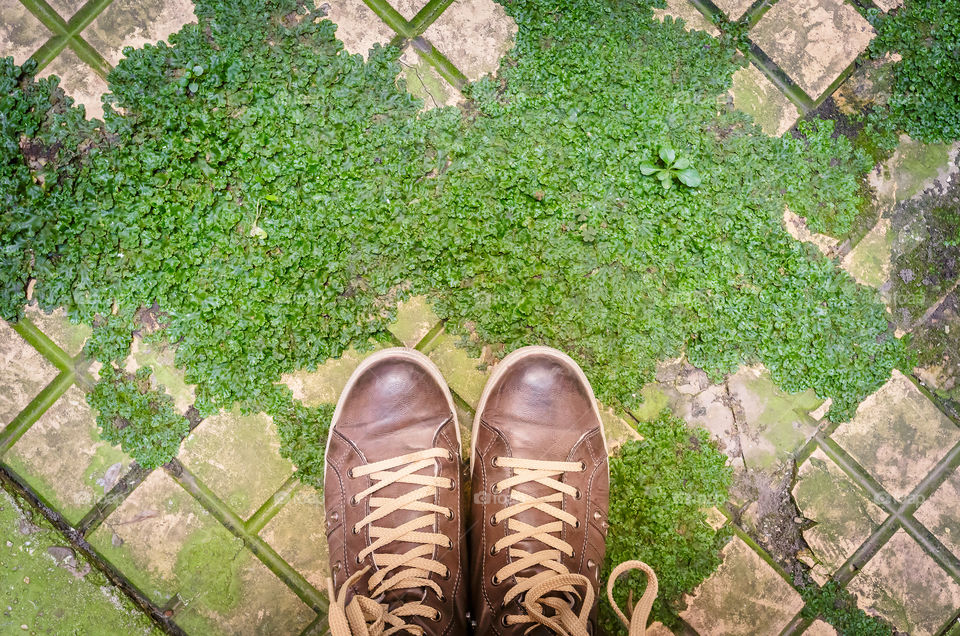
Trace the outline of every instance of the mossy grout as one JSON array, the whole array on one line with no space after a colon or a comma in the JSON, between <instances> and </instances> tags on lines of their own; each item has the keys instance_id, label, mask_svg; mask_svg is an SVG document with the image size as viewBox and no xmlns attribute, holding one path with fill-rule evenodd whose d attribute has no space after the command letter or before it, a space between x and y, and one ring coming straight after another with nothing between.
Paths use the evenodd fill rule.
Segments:
<instances>
[{"instance_id":1,"label":"mossy grout","mask_svg":"<svg viewBox=\"0 0 960 636\"><path fill-rule=\"evenodd\" d=\"M70 387L73 383L73 371L63 371L38 394L0 433L0 457L6 454L13 446L27 431Z\"/></svg>"},{"instance_id":2,"label":"mossy grout","mask_svg":"<svg viewBox=\"0 0 960 636\"><path fill-rule=\"evenodd\" d=\"M65 352L59 346L28 319L24 317L12 325L13 329L36 350L61 371L73 371L73 359Z\"/></svg>"},{"instance_id":3,"label":"mossy grout","mask_svg":"<svg viewBox=\"0 0 960 636\"><path fill-rule=\"evenodd\" d=\"M286 505L290 499L302 486L295 472L255 511L245 523L246 532L257 535L280 511Z\"/></svg>"}]
</instances>

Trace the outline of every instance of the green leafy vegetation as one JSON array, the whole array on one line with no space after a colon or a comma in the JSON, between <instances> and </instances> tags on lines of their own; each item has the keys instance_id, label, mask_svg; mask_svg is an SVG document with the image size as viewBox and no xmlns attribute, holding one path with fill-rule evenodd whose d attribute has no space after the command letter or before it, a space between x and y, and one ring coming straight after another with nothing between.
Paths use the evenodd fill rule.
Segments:
<instances>
[{"instance_id":1,"label":"green leafy vegetation","mask_svg":"<svg viewBox=\"0 0 960 636\"><path fill-rule=\"evenodd\" d=\"M324 458L328 434L334 409L333 405L322 405L318 407L305 407L301 403L288 401L276 410L274 418L281 441L281 454L290 459L297 468L297 475L300 480L322 490L324 475Z\"/></svg>"},{"instance_id":2,"label":"green leafy vegetation","mask_svg":"<svg viewBox=\"0 0 960 636\"><path fill-rule=\"evenodd\" d=\"M100 380L86 399L97 412L97 421L103 439L112 444L118 445L143 467L149 469L156 468L176 456L180 442L189 432L189 420L175 412L172 398L163 392L162 385L155 390L150 387L151 369L144 367L131 376L108 365L100 369Z\"/></svg>"},{"instance_id":3,"label":"green leafy vegetation","mask_svg":"<svg viewBox=\"0 0 960 636\"><path fill-rule=\"evenodd\" d=\"M857 606L856 597L841 587L834 581L829 581L822 588L812 584L799 590L806 604L801 613L803 617L810 619L819 618L832 625L840 636L889 636L895 633L891 625L879 617L869 615Z\"/></svg>"},{"instance_id":4,"label":"green leafy vegetation","mask_svg":"<svg viewBox=\"0 0 960 636\"><path fill-rule=\"evenodd\" d=\"M656 165L647 163L638 165L641 175L656 175L664 189L670 189L676 180L693 189L701 184L701 177L688 158L678 156L677 152L670 146L666 145L660 147L658 155L660 162Z\"/></svg>"},{"instance_id":5,"label":"green leafy vegetation","mask_svg":"<svg viewBox=\"0 0 960 636\"><path fill-rule=\"evenodd\" d=\"M872 41L869 51L871 56L878 57L888 53L898 53L902 58L894 67L894 80L893 91L887 107L878 110L872 120L879 133L892 128L904 131L915 139L928 142L960 140L960 35L960 3L934 0L907 0L903 7L886 15L871 11L869 17L877 31L877 37Z\"/></svg>"},{"instance_id":6,"label":"green leafy vegetation","mask_svg":"<svg viewBox=\"0 0 960 636\"><path fill-rule=\"evenodd\" d=\"M636 425L644 440L627 442L611 460L611 502L604 579L617 564L630 559L639 559L650 565L658 573L659 593L651 616L669 626L677 623L675 612L684 592L689 591L716 569L720 562L720 550L730 536L729 530L715 531L707 522L704 510L725 503L733 472L726 464L726 456L710 441L708 432L701 428L691 429L682 419L674 417L665 411L656 420ZM628 576L615 588L618 604L624 608L630 589L637 600L642 595L646 579L641 572ZM618 633L623 629L605 602L602 620L603 633Z\"/></svg>"}]
</instances>

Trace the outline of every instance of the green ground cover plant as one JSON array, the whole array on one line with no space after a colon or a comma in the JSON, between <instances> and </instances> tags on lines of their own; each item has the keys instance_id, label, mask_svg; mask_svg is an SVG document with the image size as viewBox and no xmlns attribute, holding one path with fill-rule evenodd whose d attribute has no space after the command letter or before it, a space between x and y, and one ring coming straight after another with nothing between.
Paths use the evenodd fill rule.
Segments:
<instances>
[{"instance_id":1,"label":"green ground cover plant","mask_svg":"<svg viewBox=\"0 0 960 636\"><path fill-rule=\"evenodd\" d=\"M665 411L657 419L636 425L643 441L629 441L620 448L610 464L611 482L616 484L609 514L610 531L603 574L604 581L614 566L626 560L639 559L651 565L658 574L659 593L652 612L652 618L672 627L677 623L676 613L684 593L691 590L716 569L720 562L720 550L731 535L729 528L717 532L708 524L704 510L725 503L733 472L726 464L727 457L710 441L709 434L702 428L693 430L682 420ZM628 595L632 590L634 599L639 599L646 585L643 573L635 573L623 579L615 589L618 605L625 608ZM602 618L603 634L620 632L620 622L604 602Z\"/></svg>"},{"instance_id":2,"label":"green ground cover plant","mask_svg":"<svg viewBox=\"0 0 960 636\"><path fill-rule=\"evenodd\" d=\"M303 409L277 384L282 373L317 365L371 339L386 340L398 299L426 293L451 330L472 321L477 339L506 349L542 342L570 352L582 365L605 403L633 406L659 360L682 354L717 379L745 362L764 362L781 388L834 398L830 417L842 421L889 376L890 369L910 363L876 296L782 228L783 207L826 224L860 208L863 160L828 122L810 123L796 137L768 138L744 115L716 106L740 62L731 43L651 19L650 2L511 0L504 5L519 25L516 45L497 75L469 86L467 108L427 110L398 83L398 49L376 47L367 61L343 51L331 23L292 0L197 0L197 22L163 43L131 51L112 73L103 126L87 124L51 81L4 62L0 181L0 315L17 320L30 287L42 307L66 306L71 316L95 326L89 351L108 365L93 400L110 425L122 400L143 401L109 365L125 358L140 309L157 305L188 382L197 385L197 408L203 416L234 405L275 415L284 451L314 485L322 478L322 441L330 412ZM101 426L107 440L145 447L142 464L153 467L172 457L186 429L159 405L143 418L168 424L143 428ZM715 568L714 537L698 529L689 544L675 545L676 578L664 582L669 597ZM642 172L667 145L692 163L701 180L668 188ZM695 524L692 509L651 495L646 513L662 526ZM711 493L723 483L705 445L682 451L690 471L701 470ZM629 481L649 473L638 462L669 443L625 449L616 480ZM624 558L644 548L634 540L615 549ZM652 467L675 460L659 453Z\"/></svg>"},{"instance_id":3,"label":"green ground cover plant","mask_svg":"<svg viewBox=\"0 0 960 636\"><path fill-rule=\"evenodd\" d=\"M890 636L895 633L893 627L881 618L876 616L871 616L858 607L856 597L833 581L829 581L822 588L812 583L800 590L805 604L801 613L803 617L810 619L820 618L834 627L840 636Z\"/></svg>"},{"instance_id":4,"label":"green ground cover plant","mask_svg":"<svg viewBox=\"0 0 960 636\"><path fill-rule=\"evenodd\" d=\"M867 15L877 30L877 35L870 45L869 54L875 58L894 52L903 58L893 66L893 90L887 106L874 113L871 121L880 134L890 129L902 130L915 139L926 142L950 141L960 139L960 3L932 0L907 0L901 8L888 14L873 11Z\"/></svg>"}]
</instances>

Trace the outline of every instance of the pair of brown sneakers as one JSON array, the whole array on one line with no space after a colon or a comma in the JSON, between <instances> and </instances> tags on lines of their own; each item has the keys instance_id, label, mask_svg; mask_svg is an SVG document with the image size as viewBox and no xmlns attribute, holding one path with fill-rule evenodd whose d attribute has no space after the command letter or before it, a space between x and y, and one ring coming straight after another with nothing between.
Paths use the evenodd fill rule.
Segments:
<instances>
[{"instance_id":1,"label":"pair of brown sneakers","mask_svg":"<svg viewBox=\"0 0 960 636\"><path fill-rule=\"evenodd\" d=\"M388 349L368 357L349 379L334 414L326 451L325 503L331 570L329 623L334 636L381 634L557 634L580 636L597 633L597 602L608 527L609 470L602 424L590 384L575 362L561 352L544 347L529 347L513 352L494 368L477 409L471 444L472 503L467 503L462 467L460 431L453 398L438 369L426 356L412 349ZM608 593L620 571L641 567L651 580L630 622L614 604L614 609L633 634L642 634L656 589L655 576L645 565L630 561L611 574Z\"/></svg>"}]
</instances>

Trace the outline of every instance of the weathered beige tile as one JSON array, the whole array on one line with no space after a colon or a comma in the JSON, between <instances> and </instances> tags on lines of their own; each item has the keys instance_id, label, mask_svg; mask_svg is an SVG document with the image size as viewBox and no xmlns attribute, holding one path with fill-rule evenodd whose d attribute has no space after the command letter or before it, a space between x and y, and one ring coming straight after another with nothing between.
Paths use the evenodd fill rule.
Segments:
<instances>
[{"instance_id":1,"label":"weathered beige tile","mask_svg":"<svg viewBox=\"0 0 960 636\"><path fill-rule=\"evenodd\" d=\"M903 529L899 529L893 536L850 582L848 589L858 597L858 605L869 613L878 614L892 623L898 630L905 631L914 636L928 636L939 632L960 606L960 585L949 576Z\"/></svg>"},{"instance_id":2,"label":"weathered beige tile","mask_svg":"<svg viewBox=\"0 0 960 636\"><path fill-rule=\"evenodd\" d=\"M808 242L816 246L821 253L828 256L832 256L839 246L840 242L835 238L822 234L812 232L808 229L805 219L794 213L785 207L784 212L784 225L788 233L794 238L802 242Z\"/></svg>"},{"instance_id":3,"label":"weathered beige tile","mask_svg":"<svg viewBox=\"0 0 960 636\"><path fill-rule=\"evenodd\" d=\"M34 304L30 304L25 311L25 316L66 353L72 357L76 356L82 351L84 344L93 330L88 325L71 323L63 308L58 308L47 314Z\"/></svg>"},{"instance_id":4,"label":"weathered beige tile","mask_svg":"<svg viewBox=\"0 0 960 636\"><path fill-rule=\"evenodd\" d=\"M0 13L3 17L0 21L0 57L13 56L15 64L21 65L53 35L19 0L0 0Z\"/></svg>"},{"instance_id":5,"label":"weathered beige tile","mask_svg":"<svg viewBox=\"0 0 960 636\"><path fill-rule=\"evenodd\" d=\"M944 415L900 371L894 370L891 379L880 389L861 403L853 419L841 425L831 436L885 487L894 498L901 499L910 493L949 449L960 440L960 429Z\"/></svg>"},{"instance_id":6,"label":"weathered beige tile","mask_svg":"<svg viewBox=\"0 0 960 636\"><path fill-rule=\"evenodd\" d=\"M753 4L753 0L717 0L713 3L723 11L726 16L732 21L738 21Z\"/></svg>"},{"instance_id":7,"label":"weathered beige tile","mask_svg":"<svg viewBox=\"0 0 960 636\"><path fill-rule=\"evenodd\" d=\"M878 288L889 280L892 267L892 257L894 238L889 218L881 217L876 224L856 245L843 259L841 265L858 283Z\"/></svg>"},{"instance_id":8,"label":"weathered beige tile","mask_svg":"<svg viewBox=\"0 0 960 636\"><path fill-rule=\"evenodd\" d=\"M470 405L476 407L489 374L489 369L483 370L479 368L481 360L469 357L465 349L458 346L460 338L443 331L429 343L424 351L439 368L450 388Z\"/></svg>"},{"instance_id":9,"label":"weathered beige tile","mask_svg":"<svg viewBox=\"0 0 960 636\"><path fill-rule=\"evenodd\" d=\"M920 507L913 516L922 523L956 556L960 559L960 470L953 472L950 476Z\"/></svg>"},{"instance_id":10,"label":"weathered beige tile","mask_svg":"<svg viewBox=\"0 0 960 636\"><path fill-rule=\"evenodd\" d=\"M90 543L153 601L163 606L180 588L183 565L180 553L187 546L208 544L215 548L225 543L233 546L231 554L238 553L242 545L207 512L163 470L159 469L152 472L103 523L89 538ZM222 568L223 564L214 562L206 565L211 568Z\"/></svg>"},{"instance_id":11,"label":"weathered beige tile","mask_svg":"<svg viewBox=\"0 0 960 636\"><path fill-rule=\"evenodd\" d=\"M222 553L220 559L230 559L229 564L206 563L204 557L193 562L193 568L213 568L213 574L203 573L187 583L180 591L180 597L186 600L185 607L175 618L175 622L190 634L219 635L256 634L298 634L315 618L315 613L286 585L248 550L244 548L233 553Z\"/></svg>"},{"instance_id":12,"label":"weathered beige tile","mask_svg":"<svg viewBox=\"0 0 960 636\"><path fill-rule=\"evenodd\" d=\"M151 385L153 389L163 386L165 392L173 398L175 409L183 415L196 400L196 386L192 384L187 384L184 371L176 366L175 357L175 347L165 343L146 342L138 335L133 338L129 355L125 361L125 370L129 373L133 373L143 367L148 367L152 370Z\"/></svg>"},{"instance_id":13,"label":"weathered beige tile","mask_svg":"<svg viewBox=\"0 0 960 636\"><path fill-rule=\"evenodd\" d=\"M72 524L77 524L99 499L112 488L130 466L132 460L119 449L100 440L94 412L87 404L85 394L73 385L59 400L38 419L5 456L4 460Z\"/></svg>"},{"instance_id":14,"label":"weathered beige tile","mask_svg":"<svg viewBox=\"0 0 960 636\"><path fill-rule=\"evenodd\" d=\"M6 322L0 321L0 428L10 423L57 375L57 369L18 334Z\"/></svg>"},{"instance_id":15,"label":"weathered beige tile","mask_svg":"<svg viewBox=\"0 0 960 636\"><path fill-rule=\"evenodd\" d=\"M897 148L892 155L869 175L869 183L875 189L877 206L882 210L888 210L898 203L913 198L938 184L943 185L950 181L957 172L956 159L960 149L960 144L949 145L940 143L926 144L916 141L905 135L901 135Z\"/></svg>"},{"instance_id":16,"label":"weathered beige tile","mask_svg":"<svg viewBox=\"0 0 960 636\"><path fill-rule=\"evenodd\" d=\"M87 0L47 0L48 4L63 18L68 21L81 7L83 7Z\"/></svg>"},{"instance_id":17,"label":"weathered beige tile","mask_svg":"<svg viewBox=\"0 0 960 636\"><path fill-rule=\"evenodd\" d=\"M405 83L406 90L415 96L423 100L424 104L423 110L448 106L454 106L464 101L462 94L439 74L434 67L421 58L416 52L415 47L421 42L419 40L405 46L398 61L401 66L401 77Z\"/></svg>"},{"instance_id":18,"label":"weathered beige tile","mask_svg":"<svg viewBox=\"0 0 960 636\"><path fill-rule=\"evenodd\" d=\"M819 563L823 565L828 574L835 572L882 523L887 515L875 503L871 502L849 477L818 448L799 470L793 494L801 515L817 524L803 531L804 537Z\"/></svg>"},{"instance_id":19,"label":"weathered beige tile","mask_svg":"<svg viewBox=\"0 0 960 636\"><path fill-rule=\"evenodd\" d=\"M415 296L398 304L396 321L388 329L408 347L413 347L420 342L423 338L436 324L440 322L440 318L434 313L428 299L422 296Z\"/></svg>"},{"instance_id":20,"label":"weathered beige tile","mask_svg":"<svg viewBox=\"0 0 960 636\"><path fill-rule=\"evenodd\" d=\"M842 0L781 0L770 9L750 32L751 39L810 97L816 99L826 90L868 45L874 34L872 27L857 11Z\"/></svg>"},{"instance_id":21,"label":"weathered beige tile","mask_svg":"<svg viewBox=\"0 0 960 636\"><path fill-rule=\"evenodd\" d=\"M666 0L666 9L657 8L653 9L653 15L655 19L663 21L667 15L674 19L683 19L685 30L698 30L703 31L715 37L720 37L720 30L705 18L703 14L692 4L687 0Z\"/></svg>"},{"instance_id":22,"label":"weathered beige tile","mask_svg":"<svg viewBox=\"0 0 960 636\"><path fill-rule=\"evenodd\" d=\"M881 58L862 60L854 71L837 89L832 96L839 110L848 115L860 114L867 108L885 105L888 101L891 93L894 76L893 65L902 58L897 54L887 54Z\"/></svg>"},{"instance_id":23,"label":"weathered beige tile","mask_svg":"<svg viewBox=\"0 0 960 636\"><path fill-rule=\"evenodd\" d=\"M681 617L700 633L715 636L741 636L745 634L778 634L803 606L802 598L777 572L736 535L722 550L723 561L716 572L696 589L688 599L687 608L680 613Z\"/></svg>"},{"instance_id":24,"label":"weathered beige tile","mask_svg":"<svg viewBox=\"0 0 960 636\"><path fill-rule=\"evenodd\" d=\"M764 74L751 63L735 72L732 79L731 94L735 108L751 115L766 135L781 136L791 128L800 116L799 110Z\"/></svg>"},{"instance_id":25,"label":"weathered beige tile","mask_svg":"<svg viewBox=\"0 0 960 636\"><path fill-rule=\"evenodd\" d=\"M183 441L178 459L242 518L248 518L294 473L294 466L279 454L280 442L272 418L264 413L246 415L234 411L220 413L204 420Z\"/></svg>"},{"instance_id":26,"label":"weathered beige tile","mask_svg":"<svg viewBox=\"0 0 960 636\"><path fill-rule=\"evenodd\" d=\"M904 0L874 0L874 4L884 12L888 12L898 7L902 6Z\"/></svg>"},{"instance_id":27,"label":"weathered beige tile","mask_svg":"<svg viewBox=\"0 0 960 636\"><path fill-rule=\"evenodd\" d=\"M825 622L818 619L813 622L804 632L804 636L837 636L837 631L832 626Z\"/></svg>"},{"instance_id":28,"label":"weathered beige tile","mask_svg":"<svg viewBox=\"0 0 960 636\"><path fill-rule=\"evenodd\" d=\"M366 60L369 51L375 44L386 45L394 37L395 33L361 0L325 0L324 4L328 4L327 17L337 25L336 37L344 43L344 47L349 53L362 55Z\"/></svg>"},{"instance_id":29,"label":"weathered beige tile","mask_svg":"<svg viewBox=\"0 0 960 636\"><path fill-rule=\"evenodd\" d=\"M492 0L455 0L425 32L424 36L460 70L469 80L474 81L488 74L496 74L501 58L512 48L517 31L516 23L506 13L503 7Z\"/></svg>"},{"instance_id":30,"label":"weathered beige tile","mask_svg":"<svg viewBox=\"0 0 960 636\"><path fill-rule=\"evenodd\" d=\"M606 407L599 403L598 404L604 428L605 439L607 448L609 454L613 455L619 447L628 441L639 440L643 439L633 426L621 417L611 408Z\"/></svg>"},{"instance_id":31,"label":"weathered beige tile","mask_svg":"<svg viewBox=\"0 0 960 636\"><path fill-rule=\"evenodd\" d=\"M139 49L146 43L154 44L162 40L169 42L169 36L179 31L184 24L197 22L191 0L114 0L82 33L82 37L98 51L111 65L116 66L124 56L123 49L128 46Z\"/></svg>"},{"instance_id":32,"label":"weathered beige tile","mask_svg":"<svg viewBox=\"0 0 960 636\"><path fill-rule=\"evenodd\" d=\"M322 493L304 484L294 493L292 497L260 533L261 538L271 545L284 560L300 572L309 583L319 590L326 592L326 580L330 575L329 553L325 533L325 513Z\"/></svg>"},{"instance_id":33,"label":"weathered beige tile","mask_svg":"<svg viewBox=\"0 0 960 636\"><path fill-rule=\"evenodd\" d=\"M66 94L75 100L76 104L84 106L86 119L103 118L103 108L101 98L109 89L105 80L98 75L69 48L62 51L55 60L42 70L39 76L44 77L55 75L60 78L60 85Z\"/></svg>"}]
</instances>

